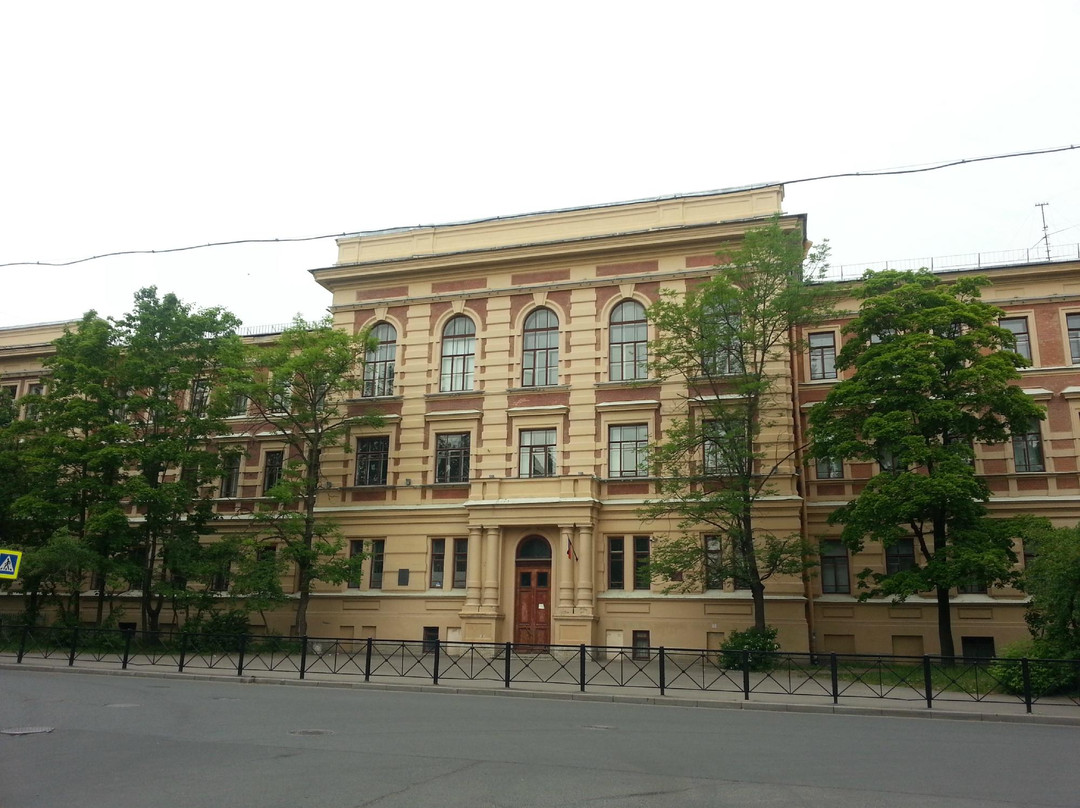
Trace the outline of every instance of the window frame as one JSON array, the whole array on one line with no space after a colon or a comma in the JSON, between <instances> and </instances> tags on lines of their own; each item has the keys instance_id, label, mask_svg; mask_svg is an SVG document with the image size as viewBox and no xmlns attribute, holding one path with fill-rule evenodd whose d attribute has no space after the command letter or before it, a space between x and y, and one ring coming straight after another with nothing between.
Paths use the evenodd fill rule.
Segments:
<instances>
[{"instance_id":1,"label":"window frame","mask_svg":"<svg viewBox=\"0 0 1080 808\"><path fill-rule=\"evenodd\" d=\"M263 496L267 496L267 492L281 481L283 477L284 465L284 450L279 449L277 450L268 450L264 452L263 475ZM271 459L277 457L277 462L272 464Z\"/></svg>"},{"instance_id":2,"label":"window frame","mask_svg":"<svg viewBox=\"0 0 1080 808\"><path fill-rule=\"evenodd\" d=\"M1080 365L1080 312L1065 312L1065 320L1067 341L1069 345L1071 365Z\"/></svg>"},{"instance_id":3,"label":"window frame","mask_svg":"<svg viewBox=\"0 0 1080 808\"><path fill-rule=\"evenodd\" d=\"M356 438L356 450L354 454L355 467L354 472L354 485L358 487L369 487L386 486L388 478L390 435L369 435Z\"/></svg>"},{"instance_id":4,"label":"window frame","mask_svg":"<svg viewBox=\"0 0 1080 808\"><path fill-rule=\"evenodd\" d=\"M522 387L539 387L558 385L560 326L558 316L549 307L540 307L530 312L525 319L522 331L522 368L521 383ZM542 324L538 322L542 317L546 321Z\"/></svg>"},{"instance_id":5,"label":"window frame","mask_svg":"<svg viewBox=\"0 0 1080 808\"><path fill-rule=\"evenodd\" d=\"M239 454L229 454L222 457L221 480L219 488L219 498L224 499L233 499L239 497L242 460Z\"/></svg>"},{"instance_id":6,"label":"window frame","mask_svg":"<svg viewBox=\"0 0 1080 808\"><path fill-rule=\"evenodd\" d=\"M441 432L435 434L435 484L466 484L470 482L471 448L471 432L463 431L461 432ZM463 445L456 446L442 445L452 439L460 439ZM457 466L455 471L455 462Z\"/></svg>"},{"instance_id":7,"label":"window frame","mask_svg":"<svg viewBox=\"0 0 1080 808\"><path fill-rule=\"evenodd\" d=\"M651 590L651 576L648 569L651 553L651 536L634 535L632 539L633 555L633 590L638 591L646 591Z\"/></svg>"},{"instance_id":8,"label":"window frame","mask_svg":"<svg viewBox=\"0 0 1080 808\"><path fill-rule=\"evenodd\" d=\"M1011 439L1013 451L1014 472L1019 473L1046 473L1046 460L1041 429L1041 421L1033 418L1029 423L1026 432L1012 434Z\"/></svg>"},{"instance_id":9,"label":"window frame","mask_svg":"<svg viewBox=\"0 0 1080 808\"><path fill-rule=\"evenodd\" d=\"M608 322L609 380L613 382L625 382L646 380L649 376L648 361L648 322L644 305L635 299L628 298L621 301L613 308Z\"/></svg>"},{"instance_id":10,"label":"window frame","mask_svg":"<svg viewBox=\"0 0 1080 808\"><path fill-rule=\"evenodd\" d=\"M913 537L902 537L884 548L886 575L892 575L917 568L917 563L915 547L915 541Z\"/></svg>"},{"instance_id":11,"label":"window frame","mask_svg":"<svg viewBox=\"0 0 1080 808\"><path fill-rule=\"evenodd\" d=\"M362 539L358 540L349 540L349 555L350 559L364 554L364 548L365 540ZM347 581L347 588L352 589L359 589L363 576L362 568L357 578Z\"/></svg>"},{"instance_id":12,"label":"window frame","mask_svg":"<svg viewBox=\"0 0 1080 808\"><path fill-rule=\"evenodd\" d=\"M558 476L556 451L558 440L557 429L553 427L519 429L519 445L518 478L548 478ZM537 459L542 465L538 474L536 467ZM537 439L543 439L542 443L532 442Z\"/></svg>"},{"instance_id":13,"label":"window frame","mask_svg":"<svg viewBox=\"0 0 1080 808\"><path fill-rule=\"evenodd\" d=\"M1016 343L1015 348L1015 352L1021 355L1030 363L1034 362L1032 350L1031 334L1029 329L1030 323L1027 315L1010 315L1000 318L998 323L1000 327L1011 332L1014 336ZM1019 323L1023 322L1023 330L1019 331L1010 327L1005 323Z\"/></svg>"},{"instance_id":14,"label":"window frame","mask_svg":"<svg viewBox=\"0 0 1080 808\"><path fill-rule=\"evenodd\" d=\"M369 334L376 343L373 349L367 352L365 359L361 393L361 397L393 397L396 371L397 329L390 323L382 320L374 326Z\"/></svg>"},{"instance_id":15,"label":"window frame","mask_svg":"<svg viewBox=\"0 0 1080 808\"><path fill-rule=\"evenodd\" d=\"M445 580L446 542L446 538L431 538L430 543L429 566L429 588L434 589L443 589Z\"/></svg>"},{"instance_id":16,"label":"window frame","mask_svg":"<svg viewBox=\"0 0 1080 808\"><path fill-rule=\"evenodd\" d=\"M648 453L649 427L648 423L634 423L630 424L608 424L608 477L613 478L645 478L649 476L648 461ZM638 436L631 440L621 438L622 430L639 430ZM636 463L632 469L627 469L622 459L631 455ZM620 437L616 439L616 430L620 430ZM644 437L640 437L642 429Z\"/></svg>"},{"instance_id":17,"label":"window frame","mask_svg":"<svg viewBox=\"0 0 1080 808\"><path fill-rule=\"evenodd\" d=\"M809 377L811 381L838 379L836 367L837 343L835 331L821 331L807 334L807 346L810 373ZM829 341L828 345L823 344L815 345L815 338L825 338L826 336Z\"/></svg>"},{"instance_id":18,"label":"window frame","mask_svg":"<svg viewBox=\"0 0 1080 808\"><path fill-rule=\"evenodd\" d=\"M383 582L385 559L385 539L371 539L371 550L369 556L371 560L369 571L369 584L368 588L372 590L380 590L383 586Z\"/></svg>"},{"instance_id":19,"label":"window frame","mask_svg":"<svg viewBox=\"0 0 1080 808\"><path fill-rule=\"evenodd\" d=\"M443 392L460 392L474 390L475 375L476 327L471 318L462 314L455 314L444 326L441 333L439 390Z\"/></svg>"},{"instance_id":20,"label":"window frame","mask_svg":"<svg viewBox=\"0 0 1080 808\"><path fill-rule=\"evenodd\" d=\"M819 557L821 570L820 580L823 594L851 594L850 565L848 550L840 539L826 539L821 541Z\"/></svg>"},{"instance_id":21,"label":"window frame","mask_svg":"<svg viewBox=\"0 0 1080 808\"><path fill-rule=\"evenodd\" d=\"M608 565L607 590L622 591L626 590L625 565L625 536L608 536L607 541L607 559Z\"/></svg>"},{"instance_id":22,"label":"window frame","mask_svg":"<svg viewBox=\"0 0 1080 808\"><path fill-rule=\"evenodd\" d=\"M844 465L842 459L833 457L818 457L815 463L815 476L817 480L827 480L844 479Z\"/></svg>"}]
</instances>

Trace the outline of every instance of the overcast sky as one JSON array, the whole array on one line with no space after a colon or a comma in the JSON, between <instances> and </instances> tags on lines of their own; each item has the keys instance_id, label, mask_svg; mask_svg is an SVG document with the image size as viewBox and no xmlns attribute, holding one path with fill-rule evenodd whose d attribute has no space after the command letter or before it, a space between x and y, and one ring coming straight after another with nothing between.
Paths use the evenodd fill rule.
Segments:
<instances>
[{"instance_id":1,"label":"overcast sky","mask_svg":"<svg viewBox=\"0 0 1080 808\"><path fill-rule=\"evenodd\" d=\"M300 3L252 2L11 2L0 5L0 145L0 262L59 262L120 250L162 249L236 239L297 237L466 220L858 171L868 171L1080 144L1080 2L788 2ZM838 179L788 186L785 211L808 214L810 238L831 240L834 265L1038 247L1043 232L1038 203L1044 201L1052 246L1080 243L1080 155L1077 151L985 162L908 176ZM106 315L123 314L139 286L156 285L201 306L226 306L252 326L321 315L330 299L306 271L335 261L335 243L329 239L305 244L219 247L169 255L108 258L67 268L0 266L0 326L75 318L91 307Z\"/></svg>"}]
</instances>

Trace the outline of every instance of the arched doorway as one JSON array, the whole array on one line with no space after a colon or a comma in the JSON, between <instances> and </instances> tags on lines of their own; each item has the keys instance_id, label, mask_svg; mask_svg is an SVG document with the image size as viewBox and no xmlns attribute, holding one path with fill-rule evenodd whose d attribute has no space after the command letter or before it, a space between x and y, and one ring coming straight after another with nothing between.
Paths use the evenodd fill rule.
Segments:
<instances>
[{"instance_id":1,"label":"arched doorway","mask_svg":"<svg viewBox=\"0 0 1080 808\"><path fill-rule=\"evenodd\" d=\"M515 571L516 577L514 643L522 645L548 647L550 640L550 601L551 547L547 540L539 535L526 536L518 545L515 560Z\"/></svg>"}]
</instances>

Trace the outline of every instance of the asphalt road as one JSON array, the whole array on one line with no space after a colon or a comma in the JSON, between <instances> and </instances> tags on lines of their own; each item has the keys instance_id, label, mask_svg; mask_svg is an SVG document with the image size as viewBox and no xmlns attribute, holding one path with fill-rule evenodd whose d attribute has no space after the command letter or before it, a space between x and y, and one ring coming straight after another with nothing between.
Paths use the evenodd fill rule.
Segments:
<instances>
[{"instance_id":1,"label":"asphalt road","mask_svg":"<svg viewBox=\"0 0 1080 808\"><path fill-rule=\"evenodd\" d=\"M401 808L514 806L664 807L737 806L980 808L999 806L1080 806L1080 727L666 707L547 699L411 693L1 670L0 675L0 729L52 726L53 733L0 737L0 808L139 806L261 808L313 806Z\"/></svg>"}]
</instances>

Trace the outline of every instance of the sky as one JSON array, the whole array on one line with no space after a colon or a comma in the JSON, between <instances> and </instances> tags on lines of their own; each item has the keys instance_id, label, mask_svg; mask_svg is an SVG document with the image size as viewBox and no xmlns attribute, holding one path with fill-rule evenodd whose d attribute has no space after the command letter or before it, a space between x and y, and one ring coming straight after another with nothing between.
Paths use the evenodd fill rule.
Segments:
<instances>
[{"instance_id":1,"label":"sky","mask_svg":"<svg viewBox=\"0 0 1080 808\"><path fill-rule=\"evenodd\" d=\"M153 285L200 307L223 306L253 326L320 317L331 298L306 272L337 260L333 238L294 244L242 245L99 259L64 268L6 264L69 261L117 251L158 250L227 241L303 237L459 221L792 180L836 173L869 172L1080 144L1080 64L1075 55L1080 6L1075 0L906 2L572 2L244 2L126 3L101 1L0 4L0 279L0 327L77 318L90 309L116 317L128 310L137 288ZM987 161L917 174L823 180L787 185L784 211L807 214L810 239L831 242L832 264L850 273L872 262L1042 248L1042 209L1055 251L1080 244L1080 148L1066 152Z\"/></svg>"}]
</instances>

